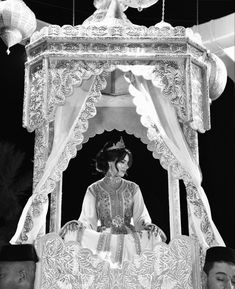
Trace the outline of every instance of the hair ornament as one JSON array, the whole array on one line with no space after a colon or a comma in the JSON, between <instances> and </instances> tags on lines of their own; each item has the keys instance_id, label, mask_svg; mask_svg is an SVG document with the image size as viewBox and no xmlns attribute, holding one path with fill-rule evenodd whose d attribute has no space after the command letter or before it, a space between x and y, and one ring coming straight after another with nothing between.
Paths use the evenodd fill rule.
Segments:
<instances>
[{"instance_id":1,"label":"hair ornament","mask_svg":"<svg viewBox=\"0 0 235 289\"><path fill-rule=\"evenodd\" d=\"M121 137L119 141L115 144L114 144L110 147L106 150L122 149L125 148L125 144L122 137Z\"/></svg>"}]
</instances>

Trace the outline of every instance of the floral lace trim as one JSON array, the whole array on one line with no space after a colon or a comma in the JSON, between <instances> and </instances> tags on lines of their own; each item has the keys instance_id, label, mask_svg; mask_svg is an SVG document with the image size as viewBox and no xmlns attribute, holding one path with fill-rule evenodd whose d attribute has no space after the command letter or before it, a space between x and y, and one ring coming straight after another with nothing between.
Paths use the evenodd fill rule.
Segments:
<instances>
[{"instance_id":1,"label":"floral lace trim","mask_svg":"<svg viewBox=\"0 0 235 289\"><path fill-rule=\"evenodd\" d=\"M186 183L187 196L187 200L190 205L191 203L191 206L193 211L192 212L197 219L201 220L200 224L200 228L205 237L206 241L210 248L212 246L216 246L221 245L216 242L216 240L215 235L210 224L208 217L201 199L199 198L198 191L196 187L193 183L188 183L187 185Z\"/></svg>"},{"instance_id":2,"label":"floral lace trim","mask_svg":"<svg viewBox=\"0 0 235 289\"><path fill-rule=\"evenodd\" d=\"M22 231L16 243L19 244L26 242L27 242L28 238L27 234L33 229L34 224L33 219L36 218L40 217L40 216L43 212L43 211L47 210L48 203L48 199L47 195L43 194L38 194L36 195L32 195L33 200L28 212L27 213ZM41 232L38 233L41 234Z\"/></svg>"}]
</instances>

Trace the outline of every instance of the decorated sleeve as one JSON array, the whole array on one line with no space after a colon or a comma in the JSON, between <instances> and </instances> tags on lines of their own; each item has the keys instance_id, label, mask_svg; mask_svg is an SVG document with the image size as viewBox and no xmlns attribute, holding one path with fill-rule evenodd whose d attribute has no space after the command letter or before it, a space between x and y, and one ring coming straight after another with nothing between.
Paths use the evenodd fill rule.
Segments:
<instances>
[{"instance_id":1,"label":"decorated sleeve","mask_svg":"<svg viewBox=\"0 0 235 289\"><path fill-rule=\"evenodd\" d=\"M97 222L96 203L96 199L94 191L90 185L87 190L83 201L81 213L79 218L78 221L82 222L83 225L87 228L94 229L92 230L97 230Z\"/></svg>"},{"instance_id":2,"label":"decorated sleeve","mask_svg":"<svg viewBox=\"0 0 235 289\"><path fill-rule=\"evenodd\" d=\"M133 217L134 225L137 230L142 230L146 224L151 224L151 219L147 209L145 205L143 197L141 191L139 187L137 187L136 192L133 197L134 206L133 207Z\"/></svg>"}]
</instances>

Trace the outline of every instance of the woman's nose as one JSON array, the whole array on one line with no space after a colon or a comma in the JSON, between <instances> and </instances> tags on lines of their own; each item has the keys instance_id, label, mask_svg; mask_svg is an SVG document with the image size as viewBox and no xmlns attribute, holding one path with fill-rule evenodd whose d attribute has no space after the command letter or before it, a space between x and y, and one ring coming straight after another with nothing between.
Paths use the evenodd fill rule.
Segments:
<instances>
[{"instance_id":1,"label":"woman's nose","mask_svg":"<svg viewBox=\"0 0 235 289\"><path fill-rule=\"evenodd\" d=\"M124 164L124 168L127 170L129 168L128 164Z\"/></svg>"}]
</instances>

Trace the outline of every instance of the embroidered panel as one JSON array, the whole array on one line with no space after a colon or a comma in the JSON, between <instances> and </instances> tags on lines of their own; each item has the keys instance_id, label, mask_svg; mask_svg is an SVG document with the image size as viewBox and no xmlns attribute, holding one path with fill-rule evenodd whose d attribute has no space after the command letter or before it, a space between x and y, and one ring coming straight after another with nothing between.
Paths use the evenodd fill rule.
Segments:
<instances>
[{"instance_id":1,"label":"embroidered panel","mask_svg":"<svg viewBox=\"0 0 235 289\"><path fill-rule=\"evenodd\" d=\"M101 227L110 228L112 229L112 233L122 233L126 234L127 230L126 226L130 227L131 219L133 215L133 197L136 190L136 185L129 181L123 179L121 185L118 190L114 191L107 187L107 188L103 187L103 182L98 182L88 188L92 190L96 197L96 208L98 215L99 220L100 219L101 223Z\"/></svg>"}]
</instances>

